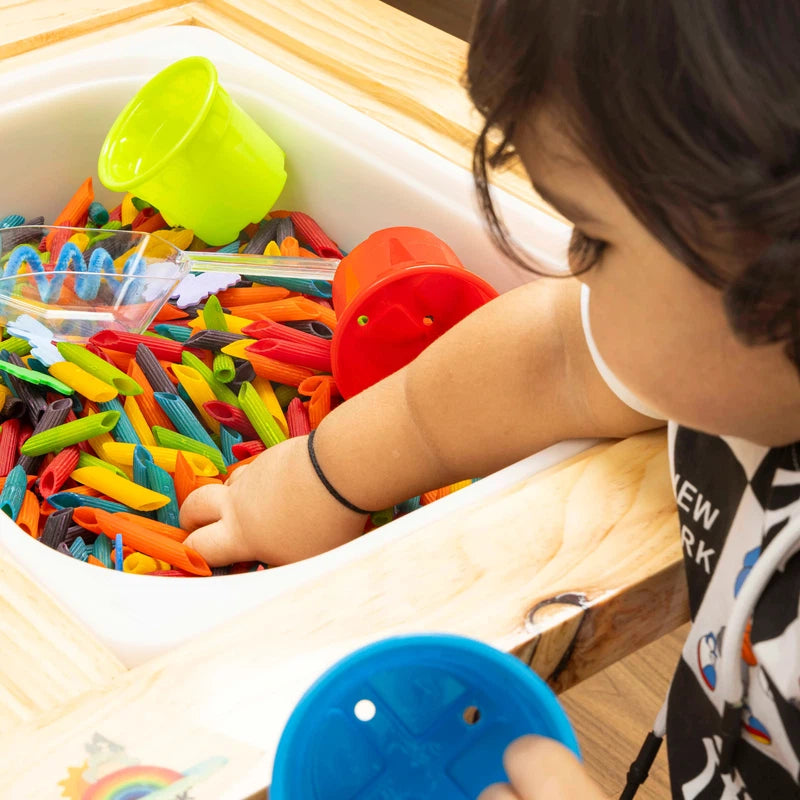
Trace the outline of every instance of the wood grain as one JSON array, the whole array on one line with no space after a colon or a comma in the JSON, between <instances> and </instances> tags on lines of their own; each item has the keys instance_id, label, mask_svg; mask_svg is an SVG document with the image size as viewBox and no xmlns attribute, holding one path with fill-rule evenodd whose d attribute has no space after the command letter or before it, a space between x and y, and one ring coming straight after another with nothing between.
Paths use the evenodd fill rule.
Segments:
<instances>
[{"instance_id":1,"label":"wood grain","mask_svg":"<svg viewBox=\"0 0 800 800\"><path fill-rule=\"evenodd\" d=\"M123 665L78 624L52 597L23 572L12 564L0 550L0 732L5 732L80 695L94 686L104 684L125 671Z\"/></svg>"},{"instance_id":2,"label":"wood grain","mask_svg":"<svg viewBox=\"0 0 800 800\"><path fill-rule=\"evenodd\" d=\"M602 646L584 650L582 644L603 640L621 624L614 601L646 579L656 561L680 558L671 490L665 465L664 434L652 433L594 449L514 487L499 496L453 514L396 542L389 552L371 552L322 579L281 596L202 639L119 676L108 687L63 708L60 714L24 727L0 742L0 789L18 797L63 771L61 744L106 727L128 731L130 749L154 733L142 720L201 725L254 743L276 741L287 713L321 668L369 641L403 632L446 631L471 636L523 653L537 640L550 636L549 648L574 635L574 626L563 626L557 618L529 620L529 611L545 600L572 590L589 598L582 627L588 633L560 661L557 682L561 689L659 633L648 610L682 606L681 588L670 581L657 584L638 620L629 615L622 635L613 636L613 656ZM609 481L609 476L623 472L627 480Z\"/></svg>"}]
</instances>

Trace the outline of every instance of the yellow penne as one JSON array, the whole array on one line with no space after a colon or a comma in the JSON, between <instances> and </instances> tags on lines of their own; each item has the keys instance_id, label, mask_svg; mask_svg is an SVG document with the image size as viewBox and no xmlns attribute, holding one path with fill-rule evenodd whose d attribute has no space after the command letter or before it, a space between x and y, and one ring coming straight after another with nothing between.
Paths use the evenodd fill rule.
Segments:
<instances>
[{"instance_id":1,"label":"yellow penne","mask_svg":"<svg viewBox=\"0 0 800 800\"><path fill-rule=\"evenodd\" d=\"M156 442L151 429L146 420L136 400L133 396L127 396L123 405L125 411L135 431L143 445L150 446L155 446Z\"/></svg>"},{"instance_id":2,"label":"yellow penne","mask_svg":"<svg viewBox=\"0 0 800 800\"><path fill-rule=\"evenodd\" d=\"M178 452L182 453L195 475L203 477L213 477L219 474L217 467L204 455L187 451L157 446L143 445L152 456L155 464L170 473L175 473ZM134 444L115 442L104 446L104 450L108 459L124 466L129 466L133 465Z\"/></svg>"},{"instance_id":3,"label":"yellow penne","mask_svg":"<svg viewBox=\"0 0 800 800\"><path fill-rule=\"evenodd\" d=\"M170 502L170 498L162 494L149 490L102 467L91 466L77 469L69 475L72 479L136 510L143 511L151 511L161 508Z\"/></svg>"},{"instance_id":4,"label":"yellow penne","mask_svg":"<svg viewBox=\"0 0 800 800\"><path fill-rule=\"evenodd\" d=\"M95 437L88 439L89 444L99 458L103 458L110 461L114 459L107 458L104 452L105 445L116 443L110 433L103 433Z\"/></svg>"},{"instance_id":5,"label":"yellow penne","mask_svg":"<svg viewBox=\"0 0 800 800\"><path fill-rule=\"evenodd\" d=\"M172 364L172 371L191 399L204 421L207 427L216 434L220 434L220 423L208 414L203 407L204 403L218 399L197 370L186 365Z\"/></svg>"},{"instance_id":6,"label":"yellow penne","mask_svg":"<svg viewBox=\"0 0 800 800\"><path fill-rule=\"evenodd\" d=\"M119 394L117 389L92 375L76 364L66 361L59 361L48 367L50 374L93 402L105 402L114 398Z\"/></svg>"},{"instance_id":7,"label":"yellow penne","mask_svg":"<svg viewBox=\"0 0 800 800\"><path fill-rule=\"evenodd\" d=\"M228 345L224 346L220 351L235 358L239 358L247 360L251 357L251 353L246 352L246 348L256 342L256 339L245 339L235 341Z\"/></svg>"},{"instance_id":8,"label":"yellow penne","mask_svg":"<svg viewBox=\"0 0 800 800\"><path fill-rule=\"evenodd\" d=\"M229 332L240 333L244 327L251 324L255 320L229 314L225 314L225 320ZM196 318L187 323L189 327L195 329L206 329L206 326L202 310L199 310Z\"/></svg>"},{"instance_id":9,"label":"yellow penne","mask_svg":"<svg viewBox=\"0 0 800 800\"><path fill-rule=\"evenodd\" d=\"M271 383L267 380L261 377L257 377L251 382L262 401L285 435L289 437L289 431L287 421Z\"/></svg>"}]
</instances>

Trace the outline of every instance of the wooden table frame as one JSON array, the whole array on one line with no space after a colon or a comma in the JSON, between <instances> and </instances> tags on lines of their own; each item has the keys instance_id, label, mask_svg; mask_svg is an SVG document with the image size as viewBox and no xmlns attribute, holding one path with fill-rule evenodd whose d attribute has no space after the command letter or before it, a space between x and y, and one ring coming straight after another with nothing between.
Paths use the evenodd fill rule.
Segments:
<instances>
[{"instance_id":1,"label":"wooden table frame","mask_svg":"<svg viewBox=\"0 0 800 800\"><path fill-rule=\"evenodd\" d=\"M331 648L345 652L375 638L401 632L442 630L478 637L518 655L561 691L683 623L687 618L685 583L663 431L599 446L491 498L351 562L335 573L270 601L215 632L130 671L63 612L55 601L0 552L0 797L55 797L55 783L66 775L65 742L88 737L104 726L126 730L129 749L153 735L154 725L194 725L201 717L213 731L215 718L239 719L244 730L254 714L267 714L276 697L303 689L309 671L286 666L329 659ZM375 0L213 0L186 3L163 0L31 0L9 4L0 0L0 74L35 60L141 30L179 24L209 27L467 169L479 120L459 85L466 49L464 43ZM521 172L511 170L497 179L504 189L553 214L532 192ZM258 699L242 676L258 673L268 687ZM212 668L217 692L205 688ZM170 697L170 714L163 713L163 698Z\"/></svg>"}]
</instances>

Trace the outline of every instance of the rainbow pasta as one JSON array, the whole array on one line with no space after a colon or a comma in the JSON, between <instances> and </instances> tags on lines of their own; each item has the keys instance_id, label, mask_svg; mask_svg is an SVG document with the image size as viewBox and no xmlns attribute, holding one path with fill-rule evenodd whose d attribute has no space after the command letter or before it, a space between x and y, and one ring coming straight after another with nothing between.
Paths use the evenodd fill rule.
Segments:
<instances>
[{"instance_id":1,"label":"rainbow pasta","mask_svg":"<svg viewBox=\"0 0 800 800\"><path fill-rule=\"evenodd\" d=\"M173 431L156 426L153 430L154 435L159 446L175 450L179 450L202 455L209 459L219 472L225 474L227 473L227 467L221 452L215 445L211 446L200 442L195 439Z\"/></svg>"},{"instance_id":2,"label":"rainbow pasta","mask_svg":"<svg viewBox=\"0 0 800 800\"><path fill-rule=\"evenodd\" d=\"M169 419L155 400L153 390L135 359L132 359L128 366L128 371L130 376L137 380L143 390L141 395L136 398L139 407L150 429L157 424L170 429L171 423Z\"/></svg>"},{"instance_id":3,"label":"rainbow pasta","mask_svg":"<svg viewBox=\"0 0 800 800\"><path fill-rule=\"evenodd\" d=\"M67 446L91 439L109 431L117 424L120 416L119 412L113 411L106 411L57 426L33 435L22 445L21 450L22 455L32 457L59 450Z\"/></svg>"},{"instance_id":4,"label":"rainbow pasta","mask_svg":"<svg viewBox=\"0 0 800 800\"><path fill-rule=\"evenodd\" d=\"M156 571L167 569L171 566L163 561L158 560L150 556L135 551L123 559L123 571L132 574L149 574Z\"/></svg>"},{"instance_id":5,"label":"rainbow pasta","mask_svg":"<svg viewBox=\"0 0 800 800\"><path fill-rule=\"evenodd\" d=\"M31 345L27 340L20 337L12 336L0 342L0 350L12 352L21 357L28 355L31 351Z\"/></svg>"},{"instance_id":6,"label":"rainbow pasta","mask_svg":"<svg viewBox=\"0 0 800 800\"><path fill-rule=\"evenodd\" d=\"M105 402L98 403L99 408L104 412L115 412L119 414L119 418L111 433L115 441L136 444L142 444L137 433L126 413L123 406L117 398L113 399Z\"/></svg>"},{"instance_id":7,"label":"rainbow pasta","mask_svg":"<svg viewBox=\"0 0 800 800\"><path fill-rule=\"evenodd\" d=\"M213 400L204 404L204 410L220 424L240 433L243 437L248 439L257 438L258 435L244 412L239 408L218 400Z\"/></svg>"},{"instance_id":8,"label":"rainbow pasta","mask_svg":"<svg viewBox=\"0 0 800 800\"><path fill-rule=\"evenodd\" d=\"M9 419L3 423L0 432L0 476L7 476L16 462L20 431L20 421L17 419Z\"/></svg>"},{"instance_id":9,"label":"rainbow pasta","mask_svg":"<svg viewBox=\"0 0 800 800\"><path fill-rule=\"evenodd\" d=\"M206 302L203 309L204 319L206 329L223 331L227 331L228 328L223 310L219 300L216 296L212 295Z\"/></svg>"},{"instance_id":10,"label":"rainbow pasta","mask_svg":"<svg viewBox=\"0 0 800 800\"><path fill-rule=\"evenodd\" d=\"M56 345L60 354L69 362L78 366L99 380L115 388L120 395L138 395L142 393L142 388L138 382L102 358L94 354L84 347L73 343L60 342Z\"/></svg>"},{"instance_id":11,"label":"rainbow pasta","mask_svg":"<svg viewBox=\"0 0 800 800\"><path fill-rule=\"evenodd\" d=\"M22 467L26 473L33 474L37 472L39 463L38 454L24 451L22 448L36 436L46 436L51 430L59 428L67 418L71 410L71 401L65 397L46 405L43 413L39 416L31 435L24 443L20 440L20 456L16 464ZM67 446L71 442L61 446Z\"/></svg>"},{"instance_id":12,"label":"rainbow pasta","mask_svg":"<svg viewBox=\"0 0 800 800\"><path fill-rule=\"evenodd\" d=\"M46 520L40 541L44 544L53 549L57 549L60 544L64 541L72 521L72 508L64 508L57 510L48 516Z\"/></svg>"},{"instance_id":13,"label":"rainbow pasta","mask_svg":"<svg viewBox=\"0 0 800 800\"><path fill-rule=\"evenodd\" d=\"M252 382L252 384L262 401L286 437L289 437L288 425L282 408L271 383L258 375Z\"/></svg>"},{"instance_id":14,"label":"rainbow pasta","mask_svg":"<svg viewBox=\"0 0 800 800\"><path fill-rule=\"evenodd\" d=\"M178 459L181 454L196 475L204 477L212 477L218 475L219 471L212 460L196 451L190 451L180 448L173 448L164 446L134 445L122 443L114 443L106 446L109 456L117 463L127 466L135 466L135 455L142 450L146 452L149 460L168 472L175 473Z\"/></svg>"},{"instance_id":15,"label":"rainbow pasta","mask_svg":"<svg viewBox=\"0 0 800 800\"><path fill-rule=\"evenodd\" d=\"M107 568L113 568L111 556L112 544L110 539L103 533L97 535L92 548L92 555Z\"/></svg>"},{"instance_id":16,"label":"rainbow pasta","mask_svg":"<svg viewBox=\"0 0 800 800\"><path fill-rule=\"evenodd\" d=\"M98 491L112 499L139 511L153 511L164 506L170 502L170 498L138 485L130 480L121 478L107 470L97 467L86 467L75 470L70 477L74 480Z\"/></svg>"},{"instance_id":17,"label":"rainbow pasta","mask_svg":"<svg viewBox=\"0 0 800 800\"><path fill-rule=\"evenodd\" d=\"M107 401L117 396L118 390L112 385L103 381L92 375L76 364L66 360L53 363L48 369L50 374L72 389L90 400L97 402Z\"/></svg>"},{"instance_id":18,"label":"rainbow pasta","mask_svg":"<svg viewBox=\"0 0 800 800\"><path fill-rule=\"evenodd\" d=\"M2 490L0 493L0 510L8 516L16 520L19 514L27 488L27 476L23 468L18 465L16 465L5 479Z\"/></svg>"},{"instance_id":19,"label":"rainbow pasta","mask_svg":"<svg viewBox=\"0 0 800 800\"><path fill-rule=\"evenodd\" d=\"M175 341L185 344L192 334L192 329L182 325L163 323L154 326L154 330L159 334Z\"/></svg>"},{"instance_id":20,"label":"rainbow pasta","mask_svg":"<svg viewBox=\"0 0 800 800\"><path fill-rule=\"evenodd\" d=\"M214 375L213 371L206 366L201 360L191 353L185 352L182 361L183 365L195 369L211 390L217 399L234 406L238 407L238 402L236 394L226 385L218 380Z\"/></svg>"},{"instance_id":21,"label":"rainbow pasta","mask_svg":"<svg viewBox=\"0 0 800 800\"><path fill-rule=\"evenodd\" d=\"M213 373L215 378L221 383L226 384L233 380L235 376L235 364L233 358L229 355L222 352L215 354L213 362Z\"/></svg>"},{"instance_id":22,"label":"rainbow pasta","mask_svg":"<svg viewBox=\"0 0 800 800\"><path fill-rule=\"evenodd\" d=\"M208 428L215 434L219 434L219 423L204 408L204 403L216 401L216 396L197 370L187 366L175 364L173 368L174 373ZM169 409L162 404L157 394L156 399L168 415L172 419ZM176 428L187 435L191 435L182 429L173 418Z\"/></svg>"},{"instance_id":23,"label":"rainbow pasta","mask_svg":"<svg viewBox=\"0 0 800 800\"><path fill-rule=\"evenodd\" d=\"M97 457L80 450L78 457L77 464L70 472L77 468L89 467L94 466L109 470L120 477L127 477L124 471L117 466L109 460ZM67 452L68 448L61 452Z\"/></svg>"},{"instance_id":24,"label":"rainbow pasta","mask_svg":"<svg viewBox=\"0 0 800 800\"><path fill-rule=\"evenodd\" d=\"M155 445L155 440L152 434L152 430L148 424L135 397L126 397L123 407L128 418L132 426L138 437L140 443L146 445Z\"/></svg>"},{"instance_id":25,"label":"rainbow pasta","mask_svg":"<svg viewBox=\"0 0 800 800\"><path fill-rule=\"evenodd\" d=\"M179 512L173 479L168 472L152 463L146 465L148 488L169 498L169 503L156 510L156 518L159 522L176 527L179 523Z\"/></svg>"},{"instance_id":26,"label":"rainbow pasta","mask_svg":"<svg viewBox=\"0 0 800 800\"><path fill-rule=\"evenodd\" d=\"M224 425L220 425L220 434L221 450L227 466L232 465L237 460L232 451L233 446L242 442L243 438L243 434Z\"/></svg>"},{"instance_id":27,"label":"rainbow pasta","mask_svg":"<svg viewBox=\"0 0 800 800\"><path fill-rule=\"evenodd\" d=\"M91 531L114 532L119 536L124 544L154 558L165 561L173 566L198 575L211 576L211 571L205 561L197 552L181 543L161 534L148 529L138 520L126 519L94 509L82 508L74 510L74 518L76 522ZM117 554L117 564L121 560Z\"/></svg>"},{"instance_id":28,"label":"rainbow pasta","mask_svg":"<svg viewBox=\"0 0 800 800\"><path fill-rule=\"evenodd\" d=\"M308 412L299 397L295 397L289 404L286 415L290 434L293 437L309 435L311 429Z\"/></svg>"},{"instance_id":29,"label":"rainbow pasta","mask_svg":"<svg viewBox=\"0 0 800 800\"><path fill-rule=\"evenodd\" d=\"M148 488L152 488L149 486L148 469L149 465L153 463L153 458L150 452L144 447L140 445L136 445L133 449L132 458L132 463L133 479L136 484Z\"/></svg>"},{"instance_id":30,"label":"rainbow pasta","mask_svg":"<svg viewBox=\"0 0 800 800\"><path fill-rule=\"evenodd\" d=\"M39 475L38 488L40 495L45 499L58 491L68 479L72 471L79 466L81 453L77 446L70 446L61 451Z\"/></svg>"},{"instance_id":31,"label":"rainbow pasta","mask_svg":"<svg viewBox=\"0 0 800 800\"><path fill-rule=\"evenodd\" d=\"M201 330L194 333L186 343L188 347L192 347L197 349L217 351L234 342L246 338L245 335L232 333L228 331L208 330ZM186 350L181 358L185 360Z\"/></svg>"},{"instance_id":32,"label":"rainbow pasta","mask_svg":"<svg viewBox=\"0 0 800 800\"><path fill-rule=\"evenodd\" d=\"M198 420L184 400L178 396L159 392L154 392L156 400L168 416L179 433L209 447L216 448L215 444L208 433Z\"/></svg>"},{"instance_id":33,"label":"rainbow pasta","mask_svg":"<svg viewBox=\"0 0 800 800\"><path fill-rule=\"evenodd\" d=\"M239 393L239 403L253 427L266 447L274 446L287 438L263 402L252 384L244 382Z\"/></svg>"},{"instance_id":34,"label":"rainbow pasta","mask_svg":"<svg viewBox=\"0 0 800 800\"><path fill-rule=\"evenodd\" d=\"M45 398L40 394L28 383L9 373L4 372L3 377L13 392L24 403L32 421L37 421L44 412L47 405ZM0 360L1 360L26 370L24 363L16 354L5 351L0 351Z\"/></svg>"},{"instance_id":35,"label":"rainbow pasta","mask_svg":"<svg viewBox=\"0 0 800 800\"><path fill-rule=\"evenodd\" d=\"M69 547L70 554L76 559L84 562L88 560L89 550L84 540L81 536L77 536Z\"/></svg>"},{"instance_id":36,"label":"rainbow pasta","mask_svg":"<svg viewBox=\"0 0 800 800\"><path fill-rule=\"evenodd\" d=\"M273 386L275 394L282 409L286 410L292 400L298 396L297 387L288 386L283 384Z\"/></svg>"},{"instance_id":37,"label":"rainbow pasta","mask_svg":"<svg viewBox=\"0 0 800 800\"><path fill-rule=\"evenodd\" d=\"M156 356L153 353L145 344L139 344L135 352L135 361L139 366L147 381L154 393L169 393L176 394L177 390Z\"/></svg>"},{"instance_id":38,"label":"rainbow pasta","mask_svg":"<svg viewBox=\"0 0 800 800\"><path fill-rule=\"evenodd\" d=\"M39 500L34 493L30 491L26 491L18 514L16 520L17 525L30 536L34 538L38 537L40 510Z\"/></svg>"},{"instance_id":39,"label":"rainbow pasta","mask_svg":"<svg viewBox=\"0 0 800 800\"><path fill-rule=\"evenodd\" d=\"M73 491L63 491L52 495L48 498L48 502L55 508L59 510L67 510L85 506L100 509L111 513L116 512L127 512L133 510L128 506L103 498L80 494Z\"/></svg>"},{"instance_id":40,"label":"rainbow pasta","mask_svg":"<svg viewBox=\"0 0 800 800\"><path fill-rule=\"evenodd\" d=\"M329 381L320 382L320 383L311 396L308 406L309 421L311 429L315 430L324 418L331 411L331 385Z\"/></svg>"},{"instance_id":41,"label":"rainbow pasta","mask_svg":"<svg viewBox=\"0 0 800 800\"><path fill-rule=\"evenodd\" d=\"M174 475L174 481L178 503L182 505L191 492L203 485L214 484L221 484L220 480L216 478L200 476L195 473L186 456L196 454L188 454L182 451L177 451L176 465Z\"/></svg>"}]
</instances>

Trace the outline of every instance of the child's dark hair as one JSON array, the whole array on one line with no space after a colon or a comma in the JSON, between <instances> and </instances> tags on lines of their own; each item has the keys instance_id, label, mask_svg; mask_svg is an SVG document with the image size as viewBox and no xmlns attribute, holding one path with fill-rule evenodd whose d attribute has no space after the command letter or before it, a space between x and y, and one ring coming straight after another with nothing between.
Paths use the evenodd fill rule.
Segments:
<instances>
[{"instance_id":1,"label":"child's dark hair","mask_svg":"<svg viewBox=\"0 0 800 800\"><path fill-rule=\"evenodd\" d=\"M788 356L800 368L800 35L800 3L790 0L482 0L475 22L467 72L468 91L486 121L474 151L474 173L482 204L497 245L518 262L526 261L507 236L489 198L487 171L513 156L513 138L523 120L545 102L556 111L575 143L661 245L706 281L722 290L732 329L749 345L785 341Z\"/></svg>"}]
</instances>

